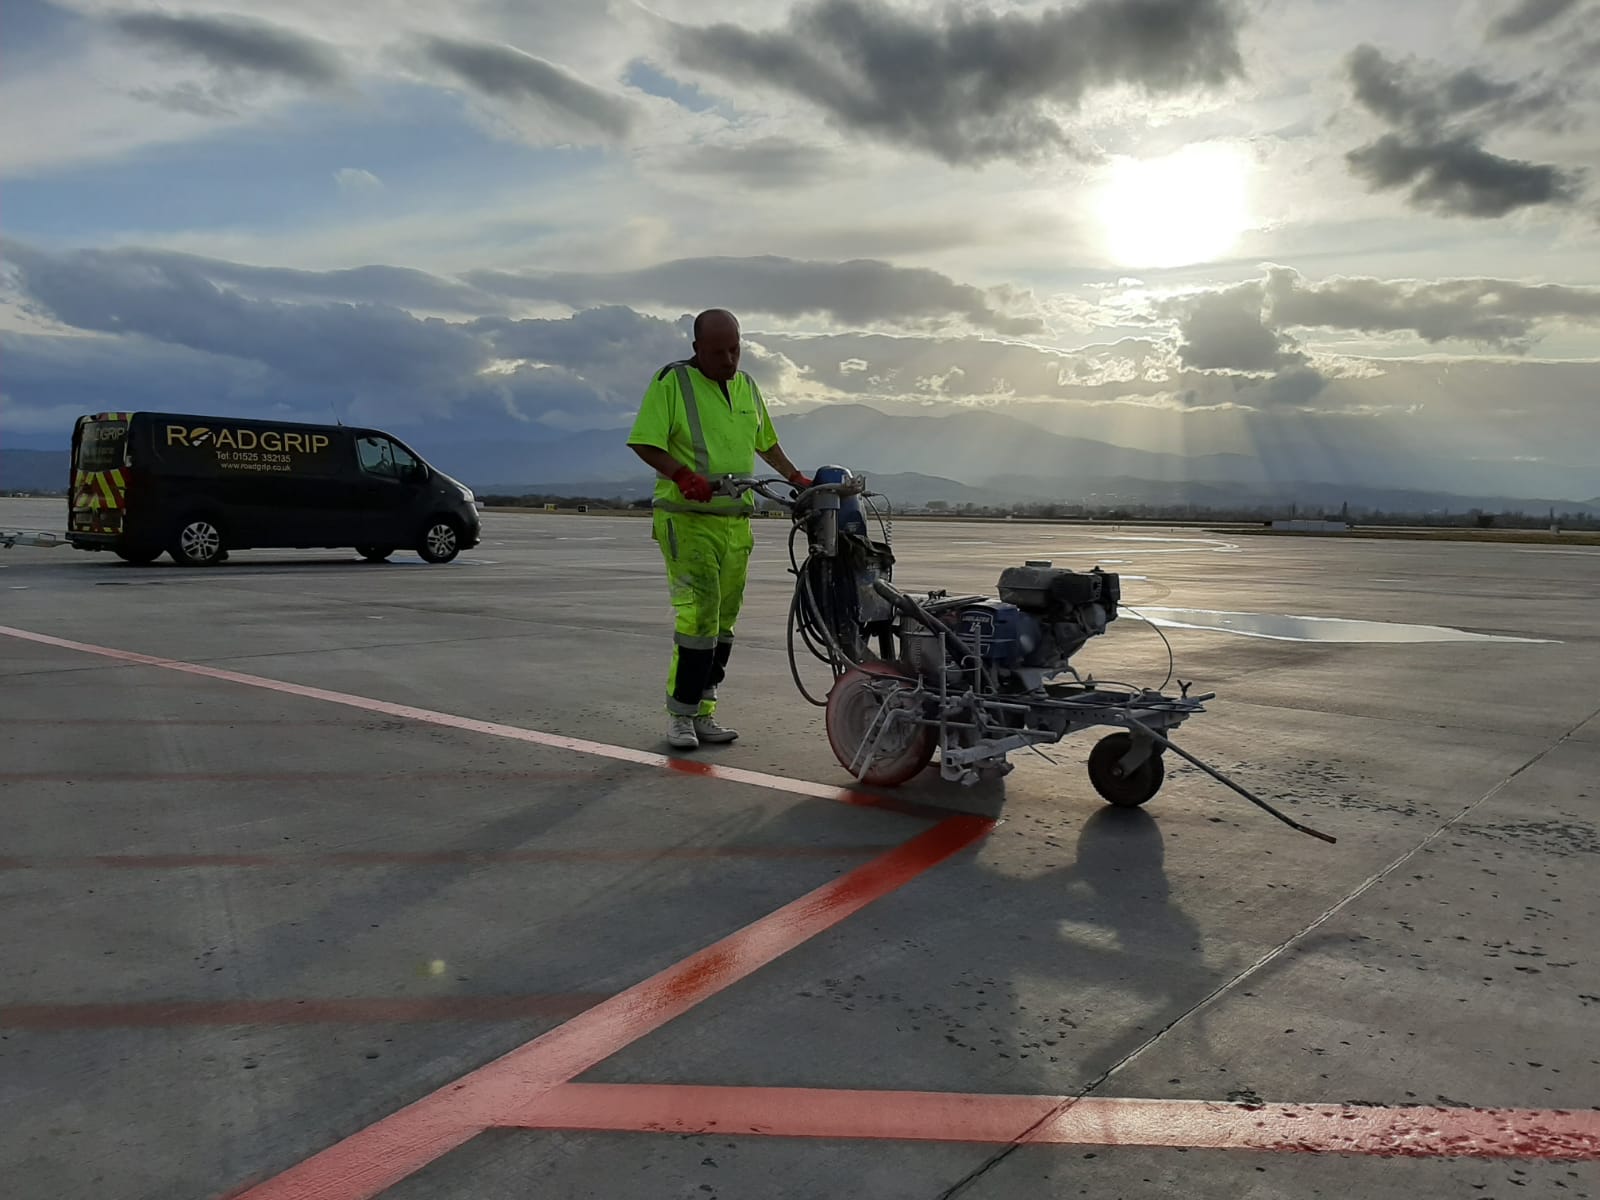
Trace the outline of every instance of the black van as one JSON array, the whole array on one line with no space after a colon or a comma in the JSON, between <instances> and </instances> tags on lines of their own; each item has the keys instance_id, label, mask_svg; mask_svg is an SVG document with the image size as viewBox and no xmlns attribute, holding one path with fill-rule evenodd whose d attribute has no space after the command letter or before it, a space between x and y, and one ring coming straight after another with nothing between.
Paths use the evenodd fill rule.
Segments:
<instances>
[{"instance_id":1,"label":"black van","mask_svg":"<svg viewBox=\"0 0 1600 1200\"><path fill-rule=\"evenodd\" d=\"M435 469L392 435L371 429L180 414L125 412L85 415L76 422L72 439L68 539L79 550L111 550L126 561L146 565L166 550L178 564L200 566L216 563L232 548L354 548L362 557L379 562L401 548L414 549L426 562L443 563L478 544L482 528L471 490Z\"/></svg>"}]
</instances>

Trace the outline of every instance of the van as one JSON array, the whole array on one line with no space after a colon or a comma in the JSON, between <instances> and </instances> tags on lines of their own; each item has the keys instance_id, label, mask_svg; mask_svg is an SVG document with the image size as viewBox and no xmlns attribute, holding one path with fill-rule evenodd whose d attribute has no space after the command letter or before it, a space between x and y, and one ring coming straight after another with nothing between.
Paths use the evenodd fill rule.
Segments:
<instances>
[{"instance_id":1,"label":"van","mask_svg":"<svg viewBox=\"0 0 1600 1200\"><path fill-rule=\"evenodd\" d=\"M481 523L472 491L430 465L397 438L376 429L183 414L124 412L86 415L77 419L72 436L68 539L77 549L113 552L129 563L148 564L165 551L180 565L207 566L222 560L229 550L255 548L351 548L369 561L382 561L399 549L413 549L428 563L446 563L480 542Z\"/></svg>"}]
</instances>

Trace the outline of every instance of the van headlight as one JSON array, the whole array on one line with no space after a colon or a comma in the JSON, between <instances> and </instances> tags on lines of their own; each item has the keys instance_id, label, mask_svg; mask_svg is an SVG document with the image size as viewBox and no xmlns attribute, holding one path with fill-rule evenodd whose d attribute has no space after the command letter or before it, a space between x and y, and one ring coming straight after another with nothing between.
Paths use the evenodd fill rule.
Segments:
<instances>
[{"instance_id":1,"label":"van headlight","mask_svg":"<svg viewBox=\"0 0 1600 1200\"><path fill-rule=\"evenodd\" d=\"M470 504L475 504L475 496L471 489L461 484L460 489L464 501Z\"/></svg>"}]
</instances>

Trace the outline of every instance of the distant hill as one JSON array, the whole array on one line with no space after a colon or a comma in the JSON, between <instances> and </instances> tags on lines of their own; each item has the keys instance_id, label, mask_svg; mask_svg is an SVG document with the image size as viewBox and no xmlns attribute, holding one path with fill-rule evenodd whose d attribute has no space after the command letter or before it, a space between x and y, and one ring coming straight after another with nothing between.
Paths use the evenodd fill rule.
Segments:
<instances>
[{"instance_id":1,"label":"distant hill","mask_svg":"<svg viewBox=\"0 0 1600 1200\"><path fill-rule=\"evenodd\" d=\"M63 451L0 449L0 492L27 490L47 490L61 492L67 490L70 467L70 454Z\"/></svg>"},{"instance_id":2,"label":"distant hill","mask_svg":"<svg viewBox=\"0 0 1600 1200\"><path fill-rule=\"evenodd\" d=\"M875 487L902 508L936 502L990 506L1022 502L1112 505L1153 504L1216 507L1299 504L1302 509L1375 509L1412 512L1520 511L1535 514L1550 510L1600 515L1600 496L1584 501L1475 492L1463 481L1475 478L1467 467L1409 458L1386 446L1377 446L1346 474L1323 461L1298 458L1290 448L1265 448L1260 457L1236 454L1186 455L1137 450L1054 432L1000 412L967 410L936 416L883 412L865 405L833 404L777 417L784 448L806 469L833 462L867 474ZM436 426L425 436L407 437L435 466L484 494L517 495L540 492L631 500L649 496L653 475L625 445L625 427L521 440L480 438L448 440L449 426ZM65 450L0 449L0 490L65 489L70 461Z\"/></svg>"},{"instance_id":3,"label":"distant hill","mask_svg":"<svg viewBox=\"0 0 1600 1200\"><path fill-rule=\"evenodd\" d=\"M1396 459L1388 478L1326 481L1318 467L1279 453L1262 459L1238 454L1187 456L1136 450L1050 432L1018 419L991 412L963 412L944 416L888 415L862 405L837 404L781 418L779 431L789 456L809 469L832 462L866 473L876 487L902 506L934 502L983 505L1035 502L1117 504L1189 504L1218 507L1297 503L1306 507L1431 511L1562 511L1600 514L1600 501L1455 492L1408 477L1407 464ZM439 467L482 492L513 493L545 491L635 498L648 494L651 474L625 446L625 429L568 434L542 442L435 443L427 453ZM1431 481L1441 475L1437 464L1423 476Z\"/></svg>"},{"instance_id":4,"label":"distant hill","mask_svg":"<svg viewBox=\"0 0 1600 1200\"><path fill-rule=\"evenodd\" d=\"M782 443L793 460L811 467L833 462L873 474L910 474L961 479L972 485L995 476L1029 475L1066 481L1075 476L1126 476L1159 480L1267 481L1274 477L1257 459L1243 455L1185 456L1128 449L1106 443L1056 434L1003 414L966 412L945 416L890 416L863 405L840 404L780 418ZM467 482L523 480L553 484L602 479L627 479L643 467L625 444L626 429L581 432L540 442L430 440L427 454L441 469Z\"/></svg>"}]
</instances>

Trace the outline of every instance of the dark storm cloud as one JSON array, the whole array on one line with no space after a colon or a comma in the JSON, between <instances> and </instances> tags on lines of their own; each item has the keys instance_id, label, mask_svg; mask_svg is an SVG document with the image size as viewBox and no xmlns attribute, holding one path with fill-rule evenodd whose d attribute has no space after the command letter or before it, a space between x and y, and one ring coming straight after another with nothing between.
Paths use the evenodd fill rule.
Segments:
<instances>
[{"instance_id":1,"label":"dark storm cloud","mask_svg":"<svg viewBox=\"0 0 1600 1200\"><path fill-rule=\"evenodd\" d=\"M1508 348L1525 347L1541 325L1554 322L1600 326L1600 288L1559 285L1531 285L1505 280L1473 278L1432 281L1391 281L1361 277L1339 277L1308 284L1293 270L1273 267L1265 282L1265 316L1271 326L1319 328L1369 333L1410 332L1429 342L1463 339Z\"/></svg>"},{"instance_id":2,"label":"dark storm cloud","mask_svg":"<svg viewBox=\"0 0 1600 1200\"><path fill-rule=\"evenodd\" d=\"M664 365L691 354L689 320L669 321L641 314L622 306L607 306L578 312L569 317L552 319L481 318L467 327L491 346L497 357L533 364L535 369L522 371L523 378L535 377L538 372L553 372L570 379L581 379L594 391L596 402L625 407L636 404L651 376ZM753 363L747 360L741 365L755 373Z\"/></svg>"},{"instance_id":3,"label":"dark storm cloud","mask_svg":"<svg viewBox=\"0 0 1600 1200\"><path fill-rule=\"evenodd\" d=\"M1370 44L1353 49L1345 63L1356 100L1391 126L1419 135L1442 135L1452 120L1467 119L1481 132L1527 120L1560 123L1574 97L1572 90L1558 84L1535 86L1525 82L1495 81L1470 66L1445 74L1426 75L1412 63L1390 59Z\"/></svg>"},{"instance_id":4,"label":"dark storm cloud","mask_svg":"<svg viewBox=\"0 0 1600 1200\"><path fill-rule=\"evenodd\" d=\"M529 299L552 300L575 307L603 304L657 303L679 306L686 311L715 306L794 318L825 317L849 325L939 326L961 318L980 328L1007 334L1037 333L1044 327L1036 317L1007 314L995 295L928 269L898 267L879 261L818 262L765 256L681 259L638 270L611 274L474 272L464 278L482 290Z\"/></svg>"},{"instance_id":5,"label":"dark storm cloud","mask_svg":"<svg viewBox=\"0 0 1600 1200\"><path fill-rule=\"evenodd\" d=\"M793 9L784 30L753 31L727 22L701 28L674 26L673 48L685 65L743 84L781 88L817 106L839 127L898 145L909 145L953 164L1030 158L1046 150L1068 148L1071 140L1049 110L1053 104L1072 108L1090 91L1129 83L1153 93L1173 93L1222 83L1243 73L1237 38L1239 17L1231 0L1096 0L1038 11L997 14L980 8L951 6L941 18L912 14L876 0L821 0Z\"/></svg>"},{"instance_id":6,"label":"dark storm cloud","mask_svg":"<svg viewBox=\"0 0 1600 1200\"><path fill-rule=\"evenodd\" d=\"M126 13L112 18L113 25L124 34L152 46L202 61L224 72L245 72L278 77L314 87L332 86L343 78L346 72L339 52L327 43L264 21L232 15L212 14L172 14L154 11Z\"/></svg>"},{"instance_id":7,"label":"dark storm cloud","mask_svg":"<svg viewBox=\"0 0 1600 1200\"><path fill-rule=\"evenodd\" d=\"M92 250L51 255L13 242L2 247L25 303L70 326L89 331L133 335L205 352L259 363L291 378L360 391L387 389L403 392L453 384L488 362L488 347L460 327L437 319L420 320L397 306L372 303L286 303L248 297L218 284L184 256Z\"/></svg>"},{"instance_id":8,"label":"dark storm cloud","mask_svg":"<svg viewBox=\"0 0 1600 1200\"><path fill-rule=\"evenodd\" d=\"M1522 83L1493 81L1471 67L1427 79L1410 64L1389 59L1373 46L1361 45L1349 54L1345 64L1355 99L1393 129L1345 155L1350 171L1376 192L1406 188L1411 206L1447 215L1486 218L1500 217L1520 208L1566 204L1577 198L1582 178L1577 172L1502 156L1484 148L1483 141L1492 130L1521 122L1536 122L1558 129L1571 118L1572 87L1560 84L1537 87Z\"/></svg>"},{"instance_id":9,"label":"dark storm cloud","mask_svg":"<svg viewBox=\"0 0 1600 1200\"><path fill-rule=\"evenodd\" d=\"M330 300L472 315L486 315L506 311L507 301L464 284L410 268L378 265L323 271L258 266L172 251L125 248L114 252L116 261L126 268L139 268L158 274L169 270L190 274L259 299Z\"/></svg>"},{"instance_id":10,"label":"dark storm cloud","mask_svg":"<svg viewBox=\"0 0 1600 1200\"><path fill-rule=\"evenodd\" d=\"M1312 283L1287 267L1269 267L1265 279L1172 298L1154 307L1152 315L1178 321L1180 361L1190 368L1258 372L1303 365L1305 358L1288 331L1315 329L1339 333L1410 334L1428 342L1465 341L1504 350L1525 351L1546 327L1556 324L1600 328L1600 287L1524 283L1488 278L1401 280L1338 276Z\"/></svg>"},{"instance_id":11,"label":"dark storm cloud","mask_svg":"<svg viewBox=\"0 0 1600 1200\"><path fill-rule=\"evenodd\" d=\"M510 46L485 42L430 36L423 39L422 50L427 60L451 73L458 80L489 98L516 103L533 101L617 139L624 137L633 123L633 106L628 102L591 85L551 63Z\"/></svg>"},{"instance_id":12,"label":"dark storm cloud","mask_svg":"<svg viewBox=\"0 0 1600 1200\"><path fill-rule=\"evenodd\" d=\"M1291 338L1266 324L1263 311L1264 289L1260 282L1250 282L1219 290L1182 297L1161 305L1159 314L1178 318L1179 359L1188 369L1242 372L1271 372L1302 365L1306 360Z\"/></svg>"},{"instance_id":13,"label":"dark storm cloud","mask_svg":"<svg viewBox=\"0 0 1600 1200\"><path fill-rule=\"evenodd\" d=\"M1576 0L1521 0L1492 23L1489 30L1490 39L1504 39L1521 37L1537 31L1557 20L1574 7Z\"/></svg>"},{"instance_id":14,"label":"dark storm cloud","mask_svg":"<svg viewBox=\"0 0 1600 1200\"><path fill-rule=\"evenodd\" d=\"M1501 217L1519 208L1572 202L1578 194L1577 174L1552 166L1507 158L1484 150L1473 134L1463 134L1437 142L1411 141L1394 134L1385 134L1372 143L1346 154L1352 172L1380 191L1410 186L1409 201L1415 207L1452 215L1480 218Z\"/></svg>"}]
</instances>

